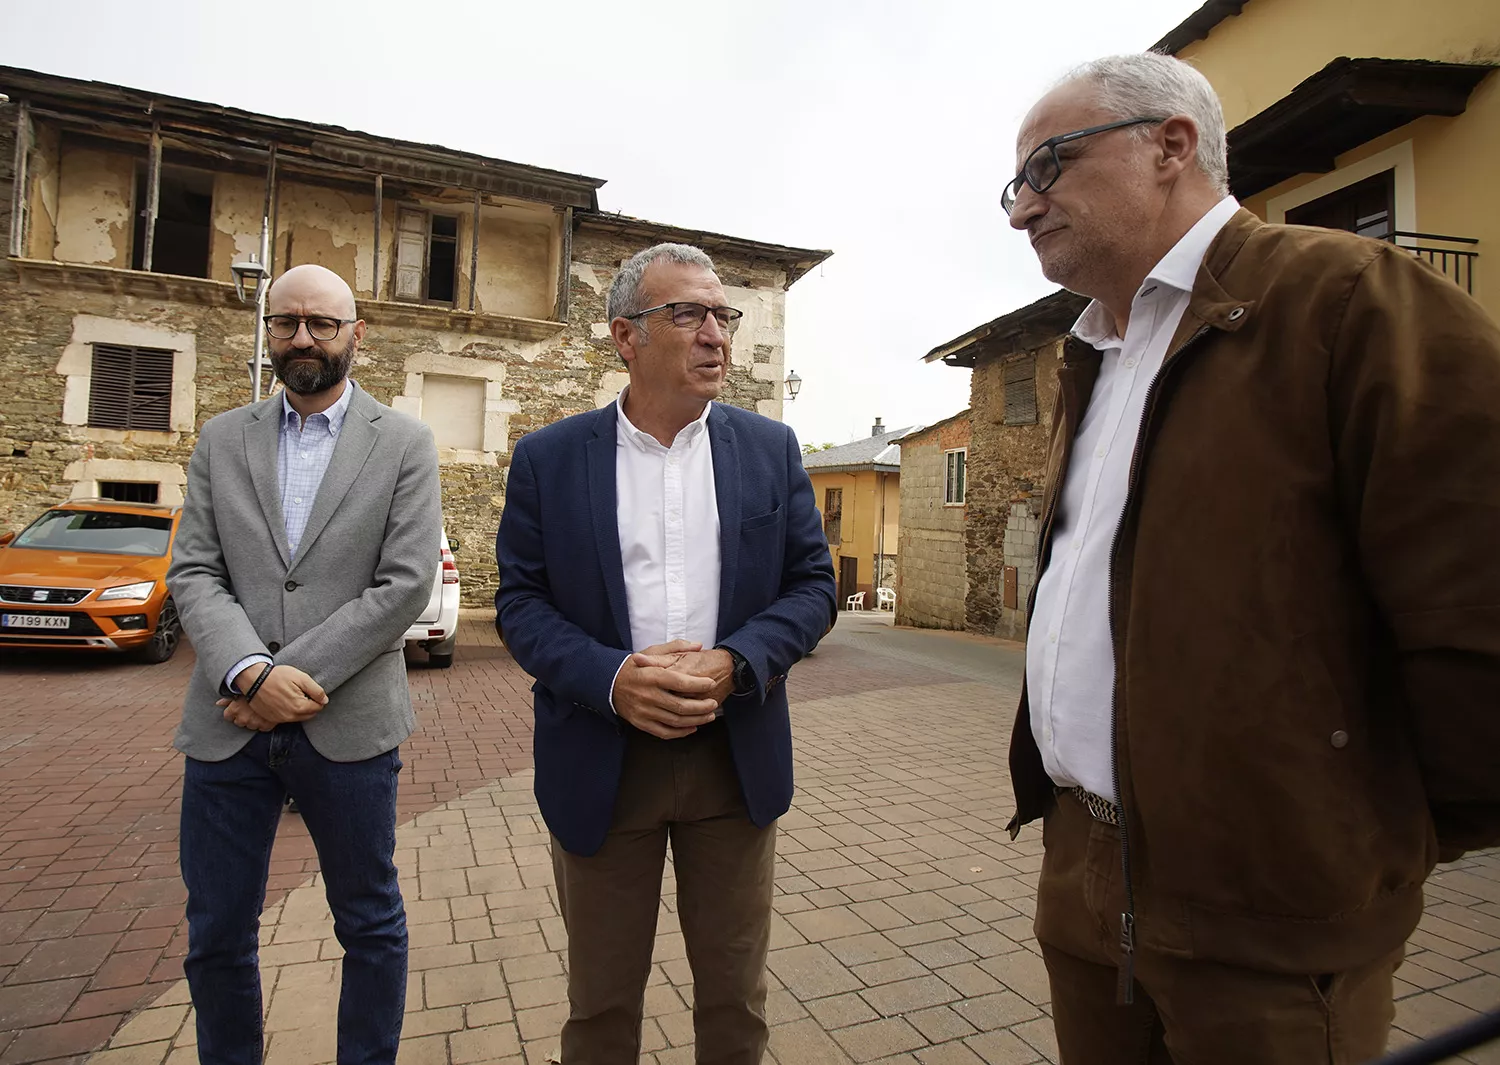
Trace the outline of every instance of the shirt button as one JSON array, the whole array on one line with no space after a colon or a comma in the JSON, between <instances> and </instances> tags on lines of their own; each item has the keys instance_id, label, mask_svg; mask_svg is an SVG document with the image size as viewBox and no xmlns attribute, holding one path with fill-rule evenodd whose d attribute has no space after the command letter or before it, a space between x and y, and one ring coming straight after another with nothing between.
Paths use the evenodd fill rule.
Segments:
<instances>
[{"instance_id":1,"label":"shirt button","mask_svg":"<svg viewBox=\"0 0 1500 1065\"><path fill-rule=\"evenodd\" d=\"M1057 632L1053 632L1049 634L1049 641L1055 644L1058 640L1058 636Z\"/></svg>"},{"instance_id":2,"label":"shirt button","mask_svg":"<svg viewBox=\"0 0 1500 1065\"><path fill-rule=\"evenodd\" d=\"M1096 450L1096 457L1103 459L1106 455L1106 448L1102 446Z\"/></svg>"},{"instance_id":3,"label":"shirt button","mask_svg":"<svg viewBox=\"0 0 1500 1065\"><path fill-rule=\"evenodd\" d=\"M1124 361L1124 366L1127 368L1134 368L1136 364L1136 360L1133 358L1129 358Z\"/></svg>"},{"instance_id":4,"label":"shirt button","mask_svg":"<svg viewBox=\"0 0 1500 1065\"><path fill-rule=\"evenodd\" d=\"M301 505L303 501L302 497L295 497L293 501L296 505Z\"/></svg>"}]
</instances>

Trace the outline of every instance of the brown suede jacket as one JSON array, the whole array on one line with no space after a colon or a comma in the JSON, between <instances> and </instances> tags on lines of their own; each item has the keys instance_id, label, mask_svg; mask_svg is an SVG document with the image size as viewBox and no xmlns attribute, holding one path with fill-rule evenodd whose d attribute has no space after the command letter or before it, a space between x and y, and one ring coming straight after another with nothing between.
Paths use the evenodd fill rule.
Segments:
<instances>
[{"instance_id":1,"label":"brown suede jacket","mask_svg":"<svg viewBox=\"0 0 1500 1065\"><path fill-rule=\"evenodd\" d=\"M1139 947L1274 971L1333 973L1399 948L1419 921L1424 880L1437 860L1500 842L1500 328L1455 283L1393 246L1329 230L1265 224L1241 209L1218 235L1199 270L1191 300L1146 405L1111 567L1111 609L1117 672L1114 727ZM1052 433L1039 559L1045 567L1062 476L1100 367L1101 353L1073 337L1065 346ZM1036 748L1024 691L1009 754L1018 811L1012 830L1043 815L1055 793Z\"/></svg>"}]
</instances>

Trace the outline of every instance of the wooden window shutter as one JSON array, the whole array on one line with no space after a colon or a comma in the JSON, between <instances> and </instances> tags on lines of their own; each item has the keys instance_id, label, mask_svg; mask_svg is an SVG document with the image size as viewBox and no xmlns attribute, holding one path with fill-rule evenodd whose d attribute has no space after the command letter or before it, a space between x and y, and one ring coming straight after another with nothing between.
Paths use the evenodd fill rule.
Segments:
<instances>
[{"instance_id":1,"label":"wooden window shutter","mask_svg":"<svg viewBox=\"0 0 1500 1065\"><path fill-rule=\"evenodd\" d=\"M174 352L121 345L93 344L88 424L95 427L134 430L170 431L172 379Z\"/></svg>"},{"instance_id":2,"label":"wooden window shutter","mask_svg":"<svg viewBox=\"0 0 1500 1065\"><path fill-rule=\"evenodd\" d=\"M396 300L419 301L425 297L423 281L426 266L428 229L428 217L426 212L402 208L398 213L395 292Z\"/></svg>"},{"instance_id":3,"label":"wooden window shutter","mask_svg":"<svg viewBox=\"0 0 1500 1065\"><path fill-rule=\"evenodd\" d=\"M1036 358L1034 354L1028 354L1023 357L1006 362L1003 367L1004 401L1004 425L1024 425L1035 424L1038 420L1035 381Z\"/></svg>"}]
</instances>

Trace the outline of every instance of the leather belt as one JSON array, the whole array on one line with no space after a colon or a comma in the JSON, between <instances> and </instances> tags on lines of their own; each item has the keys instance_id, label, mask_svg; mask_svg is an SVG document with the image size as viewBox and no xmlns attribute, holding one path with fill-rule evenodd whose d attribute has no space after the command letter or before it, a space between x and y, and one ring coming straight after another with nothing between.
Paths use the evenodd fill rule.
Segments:
<instances>
[{"instance_id":1,"label":"leather belt","mask_svg":"<svg viewBox=\"0 0 1500 1065\"><path fill-rule=\"evenodd\" d=\"M1119 827L1119 807L1111 801L1086 790L1079 785L1067 790L1080 802L1095 820L1109 825Z\"/></svg>"}]
</instances>

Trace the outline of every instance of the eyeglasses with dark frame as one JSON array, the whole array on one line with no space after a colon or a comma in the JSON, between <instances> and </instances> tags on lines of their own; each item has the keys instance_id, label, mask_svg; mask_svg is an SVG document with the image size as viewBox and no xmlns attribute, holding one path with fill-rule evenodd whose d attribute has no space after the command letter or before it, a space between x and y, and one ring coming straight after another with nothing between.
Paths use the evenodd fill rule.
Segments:
<instances>
[{"instance_id":1,"label":"eyeglasses with dark frame","mask_svg":"<svg viewBox=\"0 0 1500 1065\"><path fill-rule=\"evenodd\" d=\"M1001 206L1007 214L1011 213L1023 182L1039 194L1044 193L1056 183L1062 172L1062 161L1055 150L1060 145L1105 132L1143 124L1154 124L1166 121L1166 117L1140 116L1099 125L1052 137L1039 144L1027 157L1021 170L1002 192Z\"/></svg>"},{"instance_id":2,"label":"eyeglasses with dark frame","mask_svg":"<svg viewBox=\"0 0 1500 1065\"><path fill-rule=\"evenodd\" d=\"M627 315L621 316L627 319L635 319L664 310L669 311L674 325L680 328L698 329L702 327L708 314L713 314L721 328L728 334L733 335L742 317L742 312L731 307L709 307L695 302L674 302L660 305Z\"/></svg>"},{"instance_id":3,"label":"eyeglasses with dark frame","mask_svg":"<svg viewBox=\"0 0 1500 1065\"><path fill-rule=\"evenodd\" d=\"M289 340L295 337L300 325L305 324L309 335L315 341L331 341L337 337L343 325L354 323L358 319L339 319L323 316L266 315L263 320L268 333L272 338L280 340Z\"/></svg>"}]
</instances>

